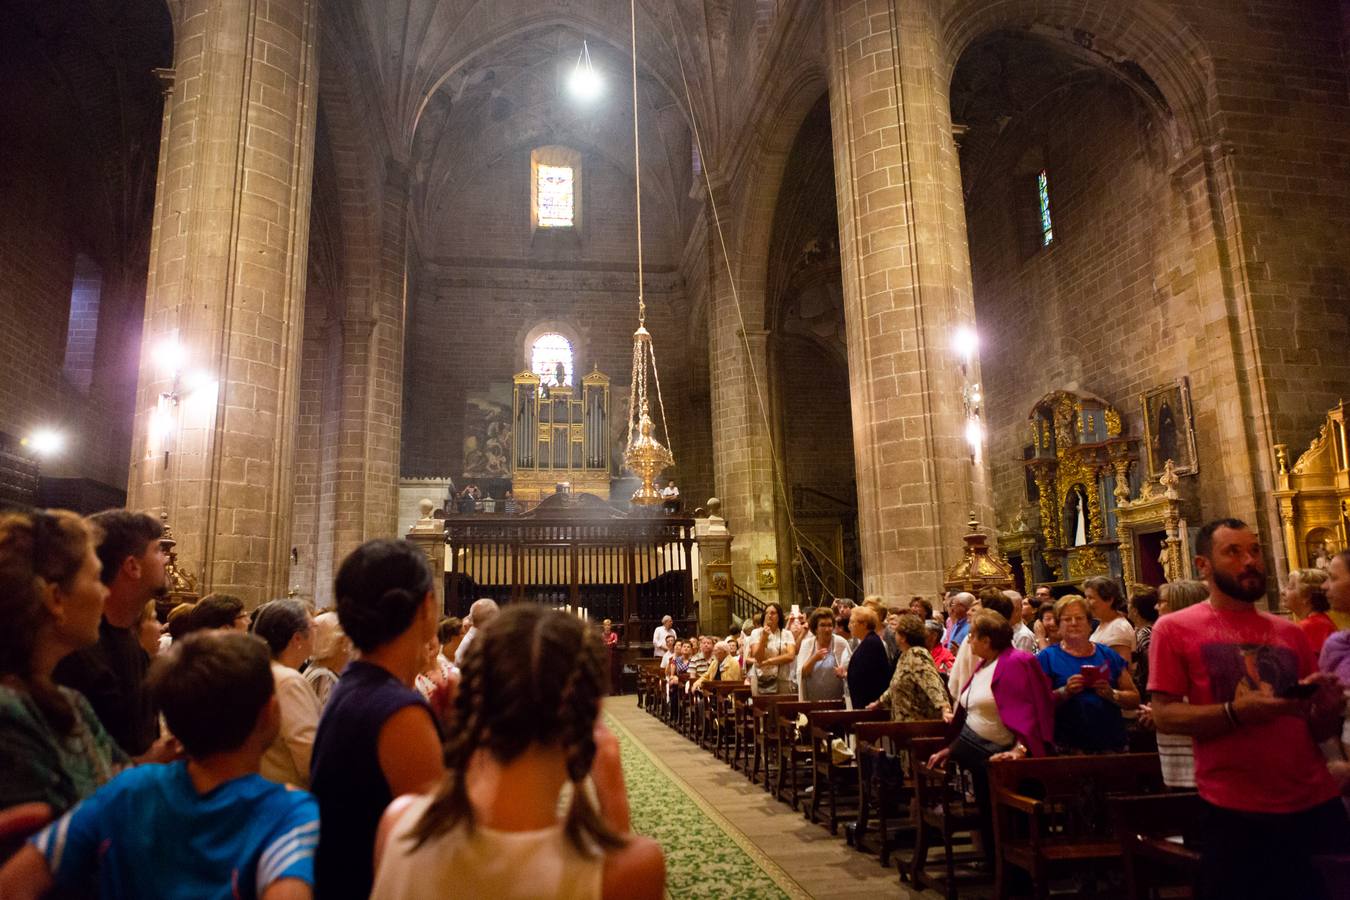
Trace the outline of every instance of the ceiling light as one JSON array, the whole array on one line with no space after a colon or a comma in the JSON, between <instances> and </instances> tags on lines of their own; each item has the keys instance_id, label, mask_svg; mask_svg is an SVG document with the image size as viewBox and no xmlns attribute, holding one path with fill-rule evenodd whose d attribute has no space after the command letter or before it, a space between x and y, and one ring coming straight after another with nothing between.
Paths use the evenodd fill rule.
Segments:
<instances>
[{"instance_id":1,"label":"ceiling light","mask_svg":"<svg viewBox=\"0 0 1350 900\"><path fill-rule=\"evenodd\" d=\"M579 100L590 101L598 97L604 85L592 63L587 43L583 40L583 47L568 82L569 89Z\"/></svg>"}]
</instances>

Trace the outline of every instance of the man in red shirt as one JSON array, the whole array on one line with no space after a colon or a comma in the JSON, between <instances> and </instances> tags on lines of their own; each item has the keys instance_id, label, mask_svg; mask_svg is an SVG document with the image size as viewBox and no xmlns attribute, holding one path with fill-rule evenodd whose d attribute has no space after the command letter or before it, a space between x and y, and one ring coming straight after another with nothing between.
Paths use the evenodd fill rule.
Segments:
<instances>
[{"instance_id":1,"label":"man in red shirt","mask_svg":"<svg viewBox=\"0 0 1350 900\"><path fill-rule=\"evenodd\" d=\"M1160 618L1154 628L1150 653L1150 683L1155 721L1159 732L1193 736L1196 786L1206 807L1200 897L1324 897L1328 895L1311 861L1316 855L1350 852L1350 823L1316 742L1337 733L1344 702L1336 677L1319 672L1306 635L1292 622L1254 609L1267 583L1262 547L1256 534L1239 519L1223 519L1202 527L1196 545L1196 567L1211 591L1207 601Z\"/></svg>"}]
</instances>

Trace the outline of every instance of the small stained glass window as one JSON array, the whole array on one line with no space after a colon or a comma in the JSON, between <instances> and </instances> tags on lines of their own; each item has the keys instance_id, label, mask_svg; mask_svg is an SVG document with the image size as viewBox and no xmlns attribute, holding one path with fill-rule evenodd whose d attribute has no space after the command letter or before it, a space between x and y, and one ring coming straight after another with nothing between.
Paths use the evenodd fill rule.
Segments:
<instances>
[{"instance_id":1,"label":"small stained glass window","mask_svg":"<svg viewBox=\"0 0 1350 900\"><path fill-rule=\"evenodd\" d=\"M531 372L541 378L541 386L553 387L573 384L573 352L571 344L565 336L557 333L545 333L536 339L531 348Z\"/></svg>"},{"instance_id":2,"label":"small stained glass window","mask_svg":"<svg viewBox=\"0 0 1350 900\"><path fill-rule=\"evenodd\" d=\"M1054 239L1054 234L1050 206L1048 183L1048 175L1046 170L1042 170L1037 177L1037 181L1042 247L1050 246Z\"/></svg>"},{"instance_id":3,"label":"small stained glass window","mask_svg":"<svg viewBox=\"0 0 1350 900\"><path fill-rule=\"evenodd\" d=\"M574 175L573 168L569 166L556 166L540 164L537 168L537 194L538 226L543 227L572 227L574 223Z\"/></svg>"}]
</instances>

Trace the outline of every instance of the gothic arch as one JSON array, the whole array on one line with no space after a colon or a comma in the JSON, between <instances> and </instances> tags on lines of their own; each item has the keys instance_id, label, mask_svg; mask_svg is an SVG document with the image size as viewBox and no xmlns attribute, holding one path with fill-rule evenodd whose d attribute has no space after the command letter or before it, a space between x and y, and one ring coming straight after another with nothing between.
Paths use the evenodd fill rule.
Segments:
<instances>
[{"instance_id":1,"label":"gothic arch","mask_svg":"<svg viewBox=\"0 0 1350 900\"><path fill-rule=\"evenodd\" d=\"M1212 136L1210 122L1213 108L1214 76L1211 54L1194 30L1173 12L1150 0L1139 0L1125 8L1109 0L959 0L947 9L940 26L947 52L944 72L938 73L943 84L948 84L963 53L978 39L994 31L1027 31L1062 42L1069 51L1092 57L1167 115L1174 130L1171 143L1176 156Z\"/></svg>"}]
</instances>

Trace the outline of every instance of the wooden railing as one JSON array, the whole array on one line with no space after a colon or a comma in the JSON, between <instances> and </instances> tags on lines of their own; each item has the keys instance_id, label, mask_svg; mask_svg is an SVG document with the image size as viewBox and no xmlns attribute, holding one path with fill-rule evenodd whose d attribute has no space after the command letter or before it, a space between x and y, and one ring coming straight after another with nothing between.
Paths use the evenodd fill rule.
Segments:
<instances>
[{"instance_id":1,"label":"wooden railing","mask_svg":"<svg viewBox=\"0 0 1350 900\"><path fill-rule=\"evenodd\" d=\"M547 498L534 511L516 516L464 516L445 519L447 551L446 612L463 617L475 598L490 597L502 605L517 602L535 602L583 614L596 622L608 618L623 626L624 642L642 641L667 614L679 621L693 618L691 551L694 540L693 518L649 512L631 515L595 497L580 494L573 499Z\"/></svg>"},{"instance_id":2,"label":"wooden railing","mask_svg":"<svg viewBox=\"0 0 1350 900\"><path fill-rule=\"evenodd\" d=\"M740 622L751 618L758 613L762 613L767 605L765 601L752 594L737 584L734 584L730 605L731 614Z\"/></svg>"}]
</instances>

